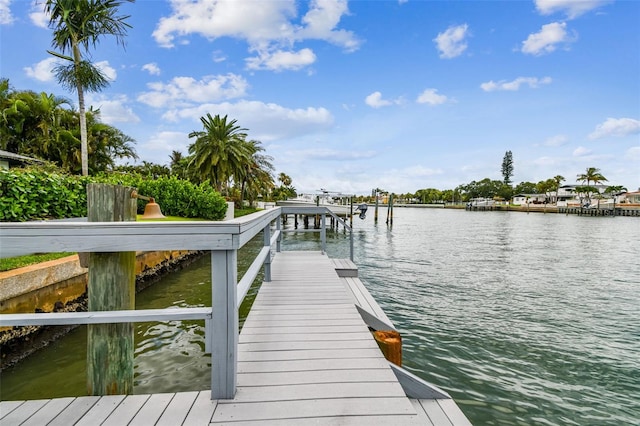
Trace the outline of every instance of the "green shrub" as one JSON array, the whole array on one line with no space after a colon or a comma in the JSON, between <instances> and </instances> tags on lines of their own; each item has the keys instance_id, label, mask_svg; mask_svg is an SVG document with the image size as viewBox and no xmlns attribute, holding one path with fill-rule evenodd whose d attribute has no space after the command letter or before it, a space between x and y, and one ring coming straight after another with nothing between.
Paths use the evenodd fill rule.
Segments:
<instances>
[{"instance_id":1,"label":"green shrub","mask_svg":"<svg viewBox=\"0 0 640 426\"><path fill-rule=\"evenodd\" d=\"M69 176L35 168L0 170L0 221L23 221L43 219L54 219L87 216L86 205L86 185L91 182L117 184L137 188L139 194L155 198L165 215L220 220L224 218L227 206L225 200L207 182L197 185L172 177L162 177L154 180L134 174L111 173L91 177ZM138 212L143 212L146 201L138 200Z\"/></svg>"},{"instance_id":2,"label":"green shrub","mask_svg":"<svg viewBox=\"0 0 640 426\"><path fill-rule=\"evenodd\" d=\"M76 217L86 216L86 184L88 179L75 176L69 176L45 171L35 168L0 170L0 221L22 221L42 219Z\"/></svg>"}]
</instances>

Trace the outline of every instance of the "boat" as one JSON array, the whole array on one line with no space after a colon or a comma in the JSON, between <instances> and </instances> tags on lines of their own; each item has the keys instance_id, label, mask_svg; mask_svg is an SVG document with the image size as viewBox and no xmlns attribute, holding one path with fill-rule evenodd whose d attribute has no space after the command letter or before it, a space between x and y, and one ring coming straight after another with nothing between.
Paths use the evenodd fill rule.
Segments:
<instances>
[{"instance_id":1,"label":"boat","mask_svg":"<svg viewBox=\"0 0 640 426\"><path fill-rule=\"evenodd\" d=\"M345 196L336 195L332 195L327 191L322 191L321 193L313 194L299 194L294 198L275 202L277 206L293 206L297 207L304 206L320 206L329 208L334 214L341 216L346 216L351 214L352 208L351 204L341 204L335 200L345 200Z\"/></svg>"}]
</instances>

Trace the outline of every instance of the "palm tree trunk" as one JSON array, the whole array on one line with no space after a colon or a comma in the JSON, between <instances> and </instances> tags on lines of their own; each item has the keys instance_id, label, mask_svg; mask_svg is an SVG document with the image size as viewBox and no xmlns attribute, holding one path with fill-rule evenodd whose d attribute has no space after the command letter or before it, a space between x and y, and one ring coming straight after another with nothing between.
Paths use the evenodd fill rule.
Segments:
<instances>
[{"instance_id":1,"label":"palm tree trunk","mask_svg":"<svg viewBox=\"0 0 640 426\"><path fill-rule=\"evenodd\" d=\"M88 146L87 127L85 109L85 104L83 88L78 78L77 88L79 107L79 118L81 142L81 158L82 176L88 176ZM81 60L81 55L77 44L74 44L73 49L74 61L77 69Z\"/></svg>"}]
</instances>

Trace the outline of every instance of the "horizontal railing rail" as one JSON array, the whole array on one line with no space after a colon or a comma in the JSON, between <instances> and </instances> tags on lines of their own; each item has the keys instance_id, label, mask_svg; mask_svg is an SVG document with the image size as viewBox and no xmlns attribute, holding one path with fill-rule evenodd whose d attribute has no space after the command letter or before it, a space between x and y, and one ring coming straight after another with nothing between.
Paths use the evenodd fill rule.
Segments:
<instances>
[{"instance_id":1,"label":"horizontal railing rail","mask_svg":"<svg viewBox=\"0 0 640 426\"><path fill-rule=\"evenodd\" d=\"M205 350L212 353L211 399L231 399L235 396L239 325L238 309L260 271L264 267L264 281L271 281L271 251L274 244L279 253L282 236L281 214L322 215L321 239L323 253L326 245L325 217L328 213L345 226L351 233L351 257L353 261L353 236L349 225L325 207L276 207L224 222L59 222L48 222L0 223L0 257L4 258L39 252L104 252L178 250L205 250L211 252L212 282L212 307L206 307L62 313L0 314L0 327L36 325L70 325L181 320L205 320ZM264 234L263 246L241 279L237 281L237 251L260 232ZM275 221L275 232L270 232Z\"/></svg>"}]
</instances>

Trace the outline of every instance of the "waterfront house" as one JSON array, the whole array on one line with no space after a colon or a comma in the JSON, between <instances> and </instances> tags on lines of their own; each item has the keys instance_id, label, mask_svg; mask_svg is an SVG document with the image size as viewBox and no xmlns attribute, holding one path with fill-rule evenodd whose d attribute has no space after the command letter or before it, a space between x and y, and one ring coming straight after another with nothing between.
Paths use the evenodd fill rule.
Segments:
<instances>
[{"instance_id":1,"label":"waterfront house","mask_svg":"<svg viewBox=\"0 0 640 426\"><path fill-rule=\"evenodd\" d=\"M584 198L584 194L576 192L576 188L584 185L565 185L558 188L557 195L555 191L549 192L548 195L551 202L555 201L557 206L562 207L566 207L572 205L580 205L583 198ZM588 186L596 188L600 195L592 198L601 197L609 186L610 185L595 184L597 185L592 184Z\"/></svg>"},{"instance_id":2,"label":"waterfront house","mask_svg":"<svg viewBox=\"0 0 640 426\"><path fill-rule=\"evenodd\" d=\"M30 164L37 163L42 163L45 161L25 156L2 150L0 150L0 169L8 169L11 167L19 167Z\"/></svg>"},{"instance_id":3,"label":"waterfront house","mask_svg":"<svg viewBox=\"0 0 640 426\"><path fill-rule=\"evenodd\" d=\"M515 195L514 195L512 200L512 204L517 205L536 204L540 204L548 202L549 198L548 194L528 194L520 193Z\"/></svg>"},{"instance_id":4,"label":"waterfront house","mask_svg":"<svg viewBox=\"0 0 640 426\"><path fill-rule=\"evenodd\" d=\"M627 192L620 195L616 197L616 203L635 204L640 204L640 191L636 191L632 192Z\"/></svg>"}]
</instances>

